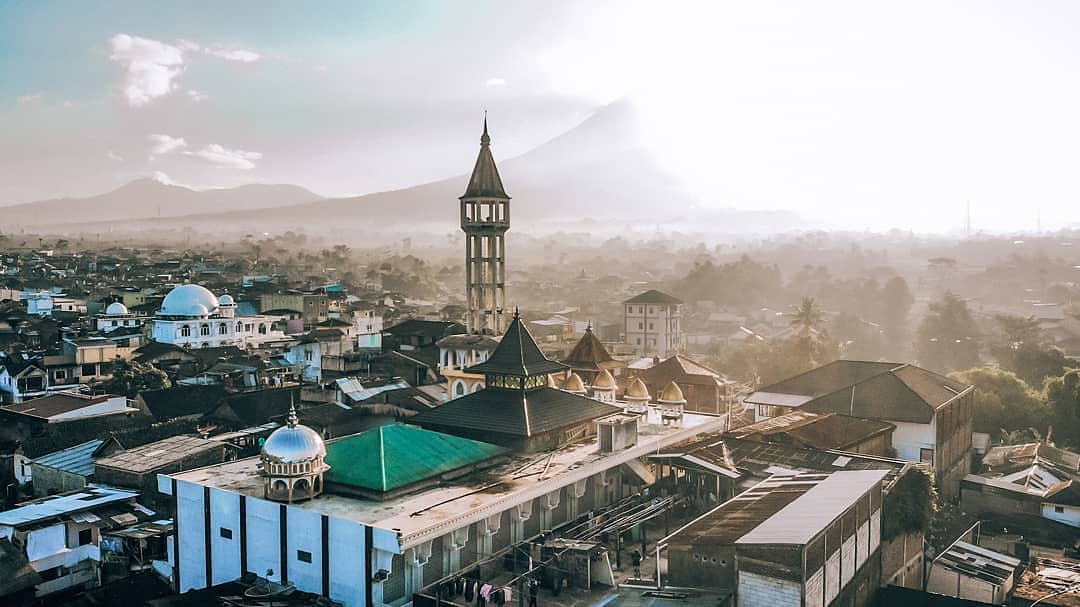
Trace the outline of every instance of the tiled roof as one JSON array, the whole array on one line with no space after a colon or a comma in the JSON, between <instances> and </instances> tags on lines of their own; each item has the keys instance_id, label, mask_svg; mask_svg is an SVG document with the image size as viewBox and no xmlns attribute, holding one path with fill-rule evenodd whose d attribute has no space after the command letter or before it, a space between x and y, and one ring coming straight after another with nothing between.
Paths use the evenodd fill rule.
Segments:
<instances>
[{"instance_id":1,"label":"tiled roof","mask_svg":"<svg viewBox=\"0 0 1080 607\"><path fill-rule=\"evenodd\" d=\"M730 382L723 375L680 354L677 354L641 372L646 383L656 386L661 386L673 381L680 384L711 385Z\"/></svg>"},{"instance_id":2,"label":"tiled roof","mask_svg":"<svg viewBox=\"0 0 1080 607\"><path fill-rule=\"evenodd\" d=\"M496 348L486 361L465 369L469 373L506 375L520 377L539 375L561 371L568 367L564 364L549 360L540 349L516 311L514 317Z\"/></svg>"},{"instance_id":3,"label":"tiled roof","mask_svg":"<svg viewBox=\"0 0 1080 607\"><path fill-rule=\"evenodd\" d=\"M462 429L523 437L529 437L574 424L621 412L621 408L557 389L546 387L528 391L485 389L452 400L438 407L421 413L410 419L411 423L444 431L452 429Z\"/></svg>"},{"instance_id":4,"label":"tiled roof","mask_svg":"<svg viewBox=\"0 0 1080 607\"><path fill-rule=\"evenodd\" d=\"M682 300L657 290L652 289L624 301L623 304L659 304L672 305L683 304Z\"/></svg>"},{"instance_id":5,"label":"tiled roof","mask_svg":"<svg viewBox=\"0 0 1080 607\"><path fill-rule=\"evenodd\" d=\"M89 396L73 393L66 393L60 392L25 401L20 403L5 406L3 409L42 419L48 419L54 416L75 411L104 402L115 397L111 395L97 396Z\"/></svg>"},{"instance_id":6,"label":"tiled roof","mask_svg":"<svg viewBox=\"0 0 1080 607\"><path fill-rule=\"evenodd\" d=\"M622 363L614 360L604 346L593 332L590 325L563 362L575 369L596 371L621 367Z\"/></svg>"}]
</instances>

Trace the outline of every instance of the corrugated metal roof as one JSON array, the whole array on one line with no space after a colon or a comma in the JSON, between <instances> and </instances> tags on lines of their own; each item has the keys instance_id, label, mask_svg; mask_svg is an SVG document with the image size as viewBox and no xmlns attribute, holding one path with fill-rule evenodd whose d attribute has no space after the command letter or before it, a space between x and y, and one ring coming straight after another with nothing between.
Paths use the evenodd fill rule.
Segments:
<instances>
[{"instance_id":1,"label":"corrugated metal roof","mask_svg":"<svg viewBox=\"0 0 1080 607\"><path fill-rule=\"evenodd\" d=\"M811 395L786 394L771 392L757 391L746 397L745 402L750 404L761 405L770 405L790 407L798 407L814 399Z\"/></svg>"},{"instance_id":2,"label":"corrugated metal roof","mask_svg":"<svg viewBox=\"0 0 1080 607\"><path fill-rule=\"evenodd\" d=\"M69 448L54 452L32 460L32 463L87 477L93 474L94 468L94 453L105 441L101 439L95 439Z\"/></svg>"},{"instance_id":3,"label":"corrugated metal roof","mask_svg":"<svg viewBox=\"0 0 1080 607\"><path fill-rule=\"evenodd\" d=\"M51 497L0 513L0 526L19 526L52 518L71 514L106 504L120 502L136 498L139 493L104 487L90 487L79 491Z\"/></svg>"},{"instance_id":4,"label":"corrugated metal roof","mask_svg":"<svg viewBox=\"0 0 1080 607\"><path fill-rule=\"evenodd\" d=\"M887 475L883 470L835 472L736 541L735 544L777 544L804 545L833 521L839 517Z\"/></svg>"},{"instance_id":5,"label":"corrugated metal roof","mask_svg":"<svg viewBox=\"0 0 1080 607\"><path fill-rule=\"evenodd\" d=\"M1021 560L963 541L957 541L934 561L934 566L941 566L965 575L1000 585L1012 577Z\"/></svg>"}]
</instances>

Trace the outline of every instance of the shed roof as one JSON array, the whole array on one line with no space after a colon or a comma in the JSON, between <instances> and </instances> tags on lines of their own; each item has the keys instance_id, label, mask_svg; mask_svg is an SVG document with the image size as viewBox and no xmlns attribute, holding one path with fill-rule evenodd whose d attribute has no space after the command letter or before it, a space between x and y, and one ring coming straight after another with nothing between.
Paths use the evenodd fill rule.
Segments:
<instances>
[{"instance_id":1,"label":"shed roof","mask_svg":"<svg viewBox=\"0 0 1080 607\"><path fill-rule=\"evenodd\" d=\"M94 467L106 467L136 473L143 473L157 470L182 461L186 458L216 449L224 449L224 443L194 436L173 436L137 447L97 460Z\"/></svg>"},{"instance_id":2,"label":"shed roof","mask_svg":"<svg viewBox=\"0 0 1080 607\"><path fill-rule=\"evenodd\" d=\"M32 460L32 464L44 466L82 476L88 477L92 475L94 470L94 456L105 443L106 439L96 439L61 450L50 453ZM115 441L114 437L107 440Z\"/></svg>"},{"instance_id":3,"label":"shed roof","mask_svg":"<svg viewBox=\"0 0 1080 607\"><path fill-rule=\"evenodd\" d=\"M106 487L88 487L81 490L40 499L0 513L0 526L11 526L16 527L83 511L99 506L135 499L139 493Z\"/></svg>"}]
</instances>

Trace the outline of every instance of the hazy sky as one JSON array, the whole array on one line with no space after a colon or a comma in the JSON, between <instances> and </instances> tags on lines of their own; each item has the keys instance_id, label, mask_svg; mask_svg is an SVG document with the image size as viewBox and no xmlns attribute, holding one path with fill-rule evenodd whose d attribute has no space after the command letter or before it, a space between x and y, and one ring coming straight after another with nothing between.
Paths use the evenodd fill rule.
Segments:
<instances>
[{"instance_id":1,"label":"hazy sky","mask_svg":"<svg viewBox=\"0 0 1080 607\"><path fill-rule=\"evenodd\" d=\"M786 208L836 225L951 230L963 225L965 201L971 200L976 228L1032 229L1040 211L1044 228L1080 221L1078 180L1080 84L1080 5L1073 2L593 2L367 2L7 2L0 4L0 205L59 195L91 195L157 171L177 183L206 188L252 182L292 182L330 196L406 186L467 171L474 157L481 110L489 109L498 158L515 156L571 127L602 105L627 95L636 103L648 142L660 161L686 179L707 205L761 209Z\"/></svg>"}]
</instances>

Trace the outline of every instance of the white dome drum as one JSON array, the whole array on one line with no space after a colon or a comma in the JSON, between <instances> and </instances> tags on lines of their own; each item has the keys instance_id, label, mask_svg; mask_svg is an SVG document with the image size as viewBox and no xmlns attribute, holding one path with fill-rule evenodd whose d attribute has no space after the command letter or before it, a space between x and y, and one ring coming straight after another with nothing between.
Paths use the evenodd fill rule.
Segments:
<instances>
[{"instance_id":1,"label":"white dome drum","mask_svg":"<svg viewBox=\"0 0 1080 607\"><path fill-rule=\"evenodd\" d=\"M219 299L219 306L228 306L235 305L234 299L231 295L227 294L222 294Z\"/></svg>"},{"instance_id":2,"label":"white dome drum","mask_svg":"<svg viewBox=\"0 0 1080 607\"><path fill-rule=\"evenodd\" d=\"M113 302L107 306L105 313L108 315L125 315L129 313L127 307L123 303L119 302Z\"/></svg>"},{"instance_id":3,"label":"white dome drum","mask_svg":"<svg viewBox=\"0 0 1080 607\"><path fill-rule=\"evenodd\" d=\"M322 437L311 428L299 424L295 408L291 405L286 426L277 429L268 437L261 449L259 471L264 480L264 496L268 499L285 502L314 498L323 491L323 475L330 467L325 463L326 449Z\"/></svg>"},{"instance_id":4,"label":"white dome drum","mask_svg":"<svg viewBox=\"0 0 1080 607\"><path fill-rule=\"evenodd\" d=\"M204 287L194 284L186 284L175 288L167 294L163 302L160 314L167 316L205 316L218 308L218 298L210 291Z\"/></svg>"}]
</instances>

